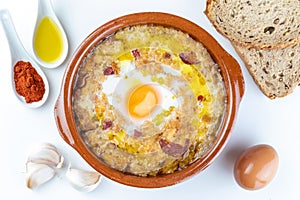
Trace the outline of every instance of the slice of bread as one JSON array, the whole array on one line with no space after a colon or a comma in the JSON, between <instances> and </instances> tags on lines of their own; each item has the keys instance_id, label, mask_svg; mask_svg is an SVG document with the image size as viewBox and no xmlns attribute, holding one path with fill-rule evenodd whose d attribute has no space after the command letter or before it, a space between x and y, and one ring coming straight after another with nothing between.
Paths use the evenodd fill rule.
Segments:
<instances>
[{"instance_id":1,"label":"slice of bread","mask_svg":"<svg viewBox=\"0 0 300 200\"><path fill-rule=\"evenodd\" d=\"M207 0L207 4L205 13L217 30L232 41L237 42L242 46L268 49L281 48L296 44L300 39L300 0Z\"/></svg>"},{"instance_id":2,"label":"slice of bread","mask_svg":"<svg viewBox=\"0 0 300 200\"><path fill-rule=\"evenodd\" d=\"M267 50L252 48L243 47L237 43L232 42L232 44L245 63L246 67L261 90L268 98L274 99L277 97L283 97L289 94L299 85L300 81L300 41L298 44L281 49L274 50L276 49Z\"/></svg>"}]
</instances>

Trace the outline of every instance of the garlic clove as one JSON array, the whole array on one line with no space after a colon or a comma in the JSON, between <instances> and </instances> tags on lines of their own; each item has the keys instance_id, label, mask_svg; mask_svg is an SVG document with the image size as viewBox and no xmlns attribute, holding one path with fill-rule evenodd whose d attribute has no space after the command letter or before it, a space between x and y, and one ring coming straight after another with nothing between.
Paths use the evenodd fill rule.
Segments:
<instances>
[{"instance_id":1,"label":"garlic clove","mask_svg":"<svg viewBox=\"0 0 300 200\"><path fill-rule=\"evenodd\" d=\"M33 189L34 189L43 184L47 182L54 177L55 173L54 169L47 165L38 163L27 162L26 165L26 169L27 177L26 184L28 188Z\"/></svg>"},{"instance_id":2,"label":"garlic clove","mask_svg":"<svg viewBox=\"0 0 300 200\"><path fill-rule=\"evenodd\" d=\"M43 143L34 150L29 156L27 161L30 162L42 164L44 164L58 168L60 168L63 166L64 158L59 152L55 146L51 144L47 143Z\"/></svg>"},{"instance_id":3,"label":"garlic clove","mask_svg":"<svg viewBox=\"0 0 300 200\"><path fill-rule=\"evenodd\" d=\"M80 191L84 192L88 192L92 191L97 188L97 187L101 181L102 176L101 175L101 174L97 172L87 171L79 169L72 168L69 166L68 170L67 168L66 176L68 180L74 188Z\"/></svg>"}]
</instances>

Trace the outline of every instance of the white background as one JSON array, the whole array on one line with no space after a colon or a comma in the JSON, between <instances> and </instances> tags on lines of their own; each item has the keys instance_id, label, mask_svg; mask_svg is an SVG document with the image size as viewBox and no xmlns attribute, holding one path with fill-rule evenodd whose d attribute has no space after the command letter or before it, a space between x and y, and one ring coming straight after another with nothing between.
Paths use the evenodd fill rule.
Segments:
<instances>
[{"instance_id":1,"label":"white background","mask_svg":"<svg viewBox=\"0 0 300 200\"><path fill-rule=\"evenodd\" d=\"M44 199L103 199L107 200L120 199L136 200L183 199L223 199L280 200L284 199L293 200L300 199L300 135L299 127L300 99L300 89L296 89L294 93L282 99L270 100L263 95L253 81L242 62L226 39L216 32L203 13L206 4L206 0L75 0L52 0L53 6L67 33L70 46L69 54L64 64L56 69L43 69L50 83L50 97L44 106L38 109L30 109L23 106L14 95L11 84L11 68L10 53L7 41L2 28L0 28L0 146L0 199L20 199L27 200ZM71 55L86 36L99 26L112 19L122 15L142 11L160 11L175 14L191 20L211 33L227 51L237 59L241 66L245 79L246 91L240 107L239 113L234 130L228 143L224 150L211 166L204 171L184 182L174 186L160 189L142 189L125 186L104 178L98 188L90 193L82 193L72 188L61 173L48 183L33 191L26 189L24 168L27 155L33 146L43 142L49 142L57 146L67 159L75 167L86 169L91 169L75 150L66 144L60 136L55 124L53 108L58 95L63 74ZM272 145L277 150L280 160L279 170L274 180L266 187L257 191L247 191L238 186L233 177L233 164L238 155L246 148L261 143ZM10 10L18 34L26 49L32 54L32 38L37 10L37 0L0 0L0 9L6 8Z\"/></svg>"}]
</instances>

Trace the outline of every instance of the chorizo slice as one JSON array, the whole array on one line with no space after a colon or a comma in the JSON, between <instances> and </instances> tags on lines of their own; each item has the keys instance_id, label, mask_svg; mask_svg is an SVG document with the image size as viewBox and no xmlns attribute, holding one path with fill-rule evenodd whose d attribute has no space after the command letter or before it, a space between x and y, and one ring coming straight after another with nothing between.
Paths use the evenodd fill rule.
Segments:
<instances>
[{"instance_id":1,"label":"chorizo slice","mask_svg":"<svg viewBox=\"0 0 300 200\"><path fill-rule=\"evenodd\" d=\"M189 65L196 64L200 63L200 62L197 57L196 53L192 51L188 52L181 52L179 55L180 58L184 63Z\"/></svg>"},{"instance_id":2,"label":"chorizo slice","mask_svg":"<svg viewBox=\"0 0 300 200\"><path fill-rule=\"evenodd\" d=\"M188 149L190 141L187 138L184 146L171 142L168 141L164 139L161 139L159 142L161 148L163 152L171 156L175 157L179 157L183 155Z\"/></svg>"}]
</instances>

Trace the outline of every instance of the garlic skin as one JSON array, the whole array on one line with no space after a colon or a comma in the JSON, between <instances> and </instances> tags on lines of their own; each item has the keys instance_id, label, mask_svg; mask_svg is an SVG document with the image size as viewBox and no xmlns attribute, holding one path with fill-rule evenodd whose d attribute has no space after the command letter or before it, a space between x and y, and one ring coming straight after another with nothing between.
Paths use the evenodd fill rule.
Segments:
<instances>
[{"instance_id":1,"label":"garlic skin","mask_svg":"<svg viewBox=\"0 0 300 200\"><path fill-rule=\"evenodd\" d=\"M64 158L59 152L55 146L49 143L43 143L34 150L28 157L27 163L28 162L36 163L41 164L43 164L57 168L61 168L63 166Z\"/></svg>"},{"instance_id":2,"label":"garlic skin","mask_svg":"<svg viewBox=\"0 0 300 200\"><path fill-rule=\"evenodd\" d=\"M27 187L31 189L35 189L41 185L47 182L54 177L55 173L56 174L54 169L51 167L45 164L35 163L31 162L27 162L26 165L26 170L27 176L26 183Z\"/></svg>"},{"instance_id":3,"label":"garlic skin","mask_svg":"<svg viewBox=\"0 0 300 200\"><path fill-rule=\"evenodd\" d=\"M71 166L69 166L66 173L66 177L72 186L79 191L84 192L90 192L97 188L97 187L101 181L102 176L101 175L100 173L96 172L81 170L82 169L71 168Z\"/></svg>"}]
</instances>

